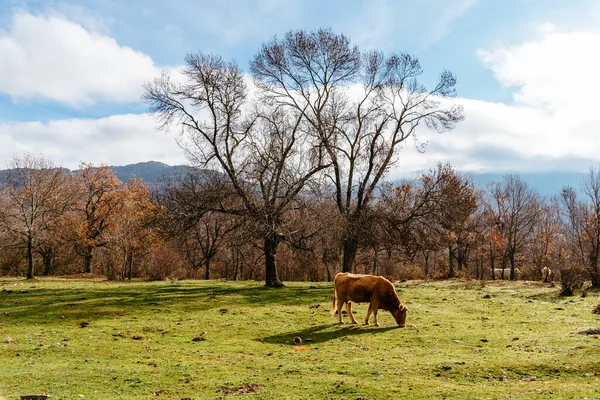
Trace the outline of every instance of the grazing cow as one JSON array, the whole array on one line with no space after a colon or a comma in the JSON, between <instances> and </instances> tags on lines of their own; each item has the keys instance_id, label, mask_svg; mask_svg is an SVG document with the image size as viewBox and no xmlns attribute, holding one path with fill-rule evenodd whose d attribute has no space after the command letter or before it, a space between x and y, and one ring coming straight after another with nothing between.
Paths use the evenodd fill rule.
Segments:
<instances>
[{"instance_id":1,"label":"grazing cow","mask_svg":"<svg viewBox=\"0 0 600 400\"><path fill-rule=\"evenodd\" d=\"M552 270L550 268L546 267L543 267L541 273L542 271L542 281L546 283L550 281L551 279L552 274Z\"/></svg>"},{"instance_id":2,"label":"grazing cow","mask_svg":"<svg viewBox=\"0 0 600 400\"><path fill-rule=\"evenodd\" d=\"M500 269L494 269L494 279L499 280L499 279L508 280L510 279L510 268L505 268L504 270ZM521 275L521 271L517 268L515 268L515 279L519 279Z\"/></svg>"},{"instance_id":3,"label":"grazing cow","mask_svg":"<svg viewBox=\"0 0 600 400\"><path fill-rule=\"evenodd\" d=\"M333 307L331 311L332 316L337 310L339 323L343 323L342 316L342 308L345 302L347 311L353 324L358 324L352 313L352 302L369 302L369 306L365 320L365 324L369 325L369 316L373 313L375 326L379 326L377 315L379 308L391 313L400 327L405 327L408 309L403 305L398 296L392 283L385 278L379 276L369 275L362 275L346 273L338 273L334 279L334 292Z\"/></svg>"}]
</instances>

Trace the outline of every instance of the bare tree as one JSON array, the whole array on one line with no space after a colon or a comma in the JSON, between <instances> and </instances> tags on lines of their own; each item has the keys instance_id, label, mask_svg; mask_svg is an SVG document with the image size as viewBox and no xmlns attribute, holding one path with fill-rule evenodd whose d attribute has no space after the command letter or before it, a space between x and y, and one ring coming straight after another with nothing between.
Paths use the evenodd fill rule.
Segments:
<instances>
[{"instance_id":1,"label":"bare tree","mask_svg":"<svg viewBox=\"0 0 600 400\"><path fill-rule=\"evenodd\" d=\"M491 184L489 188L489 196L486 202L486 207L494 217L499 232L506 240L506 246L502 261L502 275L507 264L510 263L510 279L515 280L515 263L517 255L523 251L532 233L536 222L539 199L538 194L516 175L509 174L504 176L502 181Z\"/></svg>"},{"instance_id":2,"label":"bare tree","mask_svg":"<svg viewBox=\"0 0 600 400\"><path fill-rule=\"evenodd\" d=\"M390 168L397 160L401 144L414 135L418 126L423 125L439 132L452 129L463 117L462 107L451 104L448 99L455 96L456 78L448 71L443 71L433 89L427 90L417 79L422 72L418 59L407 54L392 54L388 56L376 51L361 52L344 34L336 34L326 28L313 31L290 31L281 38L276 37L262 46L251 63L251 71L263 101L299 118L309 133L319 141L331 166L327 175L334 190L337 207L345 222L345 233L343 239L343 271L352 271L359 245L360 225L373 200L376 188Z\"/></svg>"},{"instance_id":3,"label":"bare tree","mask_svg":"<svg viewBox=\"0 0 600 400\"><path fill-rule=\"evenodd\" d=\"M562 190L560 198L558 199L562 225L564 231L567 236L572 255L578 259L581 265L585 265L594 287L600 287L600 175L596 169L592 167L582 183L583 200L579 199L577 193L573 188L567 187Z\"/></svg>"},{"instance_id":4,"label":"bare tree","mask_svg":"<svg viewBox=\"0 0 600 400\"><path fill-rule=\"evenodd\" d=\"M283 286L277 274L276 254L279 243L287 238L289 233L281 231L283 215L293 207L294 202L306 183L325 167L319 146L306 134L303 114L299 112L284 112L284 108L257 102L249 95L243 74L236 64L224 62L218 55L190 54L186 58L186 68L182 71L186 82L176 83L166 74L146 85L143 98L159 122L159 128L167 129L171 126L178 126L183 132L179 142L195 166L215 168L226 181L227 190L213 191L213 200L203 205L205 210L237 215L249 221L258 237L262 238L265 261L266 286Z\"/></svg>"},{"instance_id":5,"label":"bare tree","mask_svg":"<svg viewBox=\"0 0 600 400\"><path fill-rule=\"evenodd\" d=\"M432 249L431 239L437 242L437 246L447 245L449 250L450 277L454 276L453 262L456 258L466 256L463 252L467 251L467 233L468 219L477 207L475 191L472 182L457 172L449 165L438 164L437 168L422 176L418 182L407 181L400 185L388 185L383 188L379 206L382 215L381 222L392 241L397 241L411 260L419 252Z\"/></svg>"},{"instance_id":6,"label":"bare tree","mask_svg":"<svg viewBox=\"0 0 600 400\"><path fill-rule=\"evenodd\" d=\"M210 279L210 268L211 262L225 242L226 236L231 232L239 228L243 220L238 217L206 210L214 204L215 197L223 202L225 197L221 191L226 189L219 185L220 180L211 179L208 171L192 171L167 184L166 188L159 195L159 202L164 206L165 214L164 230L169 238L173 240L187 262L192 268L194 274L203 264L205 268L205 280Z\"/></svg>"},{"instance_id":7,"label":"bare tree","mask_svg":"<svg viewBox=\"0 0 600 400\"><path fill-rule=\"evenodd\" d=\"M0 223L1 229L7 232L26 247L27 260L28 264L27 273L27 279L33 279L34 273L33 252L41 242L45 234L54 227L58 218L68 207L70 198L65 183L66 176L61 168L57 168L49 160L29 154L13 157L9 165L9 169L6 175L6 183L2 185L2 195L5 199L5 207L0 207Z\"/></svg>"}]
</instances>

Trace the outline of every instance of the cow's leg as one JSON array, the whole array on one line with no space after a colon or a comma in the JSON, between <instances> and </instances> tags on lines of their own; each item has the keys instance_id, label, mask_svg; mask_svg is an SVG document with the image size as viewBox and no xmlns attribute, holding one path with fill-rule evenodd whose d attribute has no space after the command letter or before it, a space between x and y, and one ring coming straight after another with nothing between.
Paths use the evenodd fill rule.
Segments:
<instances>
[{"instance_id":1,"label":"cow's leg","mask_svg":"<svg viewBox=\"0 0 600 400\"><path fill-rule=\"evenodd\" d=\"M373 313L374 319L374 325L376 326L380 326L377 316L378 316L378 301L376 300L372 300L371 304L371 308Z\"/></svg>"},{"instance_id":2,"label":"cow's leg","mask_svg":"<svg viewBox=\"0 0 600 400\"><path fill-rule=\"evenodd\" d=\"M370 302L369 305L365 320L365 325L369 325L369 319L372 312L372 306Z\"/></svg>"},{"instance_id":3,"label":"cow's leg","mask_svg":"<svg viewBox=\"0 0 600 400\"><path fill-rule=\"evenodd\" d=\"M342 318L342 309L344 305L344 301L342 301L338 296L337 303L338 323L343 324L344 322Z\"/></svg>"},{"instance_id":4,"label":"cow's leg","mask_svg":"<svg viewBox=\"0 0 600 400\"><path fill-rule=\"evenodd\" d=\"M352 303L353 302L349 301L347 303L347 311L352 323L354 324L358 324L358 322L355 318L352 312Z\"/></svg>"}]
</instances>

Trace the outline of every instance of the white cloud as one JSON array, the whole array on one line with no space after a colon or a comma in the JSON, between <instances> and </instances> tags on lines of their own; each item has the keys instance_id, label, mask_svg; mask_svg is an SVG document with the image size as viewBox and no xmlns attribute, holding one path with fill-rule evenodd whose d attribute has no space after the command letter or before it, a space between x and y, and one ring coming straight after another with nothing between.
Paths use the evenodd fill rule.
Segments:
<instances>
[{"instance_id":1,"label":"white cloud","mask_svg":"<svg viewBox=\"0 0 600 400\"><path fill-rule=\"evenodd\" d=\"M34 15L21 12L13 15L12 23L8 31L0 32L0 91L16 99L47 99L75 106L91 105L99 101L124 102L139 102L143 82L152 77L157 76L160 70L148 55L120 45L111 37L88 30L81 25L57 16Z\"/></svg>"},{"instance_id":2,"label":"white cloud","mask_svg":"<svg viewBox=\"0 0 600 400\"><path fill-rule=\"evenodd\" d=\"M600 33L591 31L559 32L551 24L545 24L540 27L541 38L509 47L501 46L488 50L480 50L479 55L485 66L492 70L495 76L503 86L516 88L514 99L517 105L534 107L546 110L553 115L562 115L579 121L593 119L597 113L596 101L597 93L600 88L600 54L595 49L600 48Z\"/></svg>"},{"instance_id":3,"label":"white cloud","mask_svg":"<svg viewBox=\"0 0 600 400\"><path fill-rule=\"evenodd\" d=\"M13 155L28 152L43 155L58 164L71 169L77 168L81 161L114 165L122 165L153 160L160 161L173 165L186 163L182 150L177 146L174 137L155 130L156 122L150 114L122 114L99 119L74 119L56 120L45 123L35 122L0 124L0 160L10 160Z\"/></svg>"},{"instance_id":4,"label":"white cloud","mask_svg":"<svg viewBox=\"0 0 600 400\"><path fill-rule=\"evenodd\" d=\"M539 37L513 46L498 46L491 49L479 50L478 54L486 67L492 70L499 83L505 87L514 89L514 105L464 99L456 99L464 106L466 119L454 131L439 135L422 129L419 134L419 140L430 142L424 154L419 153L410 144L401 152L399 165L392 171L391 176L404 176L408 171L429 169L439 161L448 161L462 171L497 171L536 172L552 170L586 171L590 166L600 164L600 115L597 111L597 94L600 90L600 54L593 49L600 48L600 33L589 31L560 32L551 24L543 24L538 31Z\"/></svg>"}]
</instances>

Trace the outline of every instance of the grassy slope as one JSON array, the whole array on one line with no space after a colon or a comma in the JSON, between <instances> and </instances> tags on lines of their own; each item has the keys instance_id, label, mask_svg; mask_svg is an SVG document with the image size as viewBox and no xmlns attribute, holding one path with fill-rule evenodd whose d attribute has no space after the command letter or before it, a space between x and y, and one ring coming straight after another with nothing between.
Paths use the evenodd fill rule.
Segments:
<instances>
[{"instance_id":1,"label":"grassy slope","mask_svg":"<svg viewBox=\"0 0 600 400\"><path fill-rule=\"evenodd\" d=\"M332 284L288 283L284 289L267 289L255 282L135 282L131 283L47 280L40 281L0 280L0 391L10 400L25 394L49 392L53 399L148 399L157 397L177 399L235 398L220 388L240 389L244 384L260 386L243 397L276 399L499 398L600 398L600 338L575 332L600 325L600 318L590 312L599 301L600 293L592 292L586 297L558 298L556 289L537 284L495 283L483 287L474 282L405 283L398 287L401 298L409 308L408 328L396 328L390 313L380 313L381 327L334 324L337 318L330 316ZM367 305L355 306L358 321L363 321ZM310 340L299 346L292 341L295 336Z\"/></svg>"}]
</instances>

